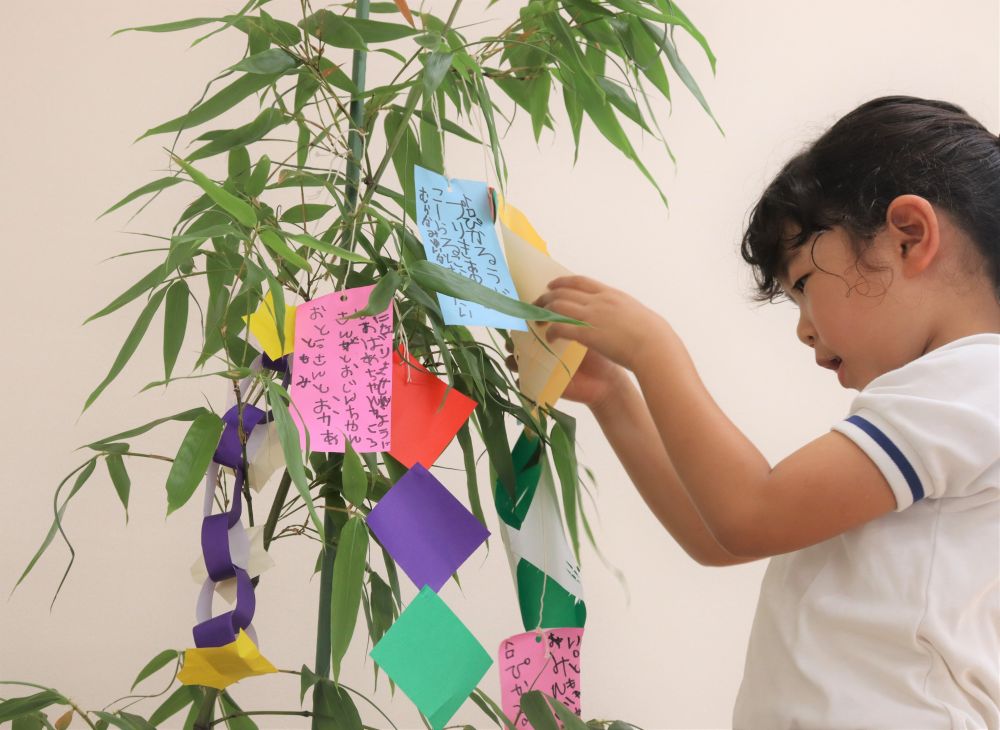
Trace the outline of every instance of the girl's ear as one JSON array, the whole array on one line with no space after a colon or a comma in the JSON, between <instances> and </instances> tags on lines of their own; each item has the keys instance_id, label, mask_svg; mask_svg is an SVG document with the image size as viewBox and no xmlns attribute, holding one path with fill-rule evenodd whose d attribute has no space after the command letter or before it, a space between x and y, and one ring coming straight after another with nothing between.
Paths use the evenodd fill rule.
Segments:
<instances>
[{"instance_id":1,"label":"girl's ear","mask_svg":"<svg viewBox=\"0 0 1000 730\"><path fill-rule=\"evenodd\" d=\"M940 246L940 232L939 221L935 210L931 203L921 196L906 194L895 198L888 207L886 215L887 231L894 254L898 255L903 276L915 276L926 270L938 253Z\"/></svg>"}]
</instances>

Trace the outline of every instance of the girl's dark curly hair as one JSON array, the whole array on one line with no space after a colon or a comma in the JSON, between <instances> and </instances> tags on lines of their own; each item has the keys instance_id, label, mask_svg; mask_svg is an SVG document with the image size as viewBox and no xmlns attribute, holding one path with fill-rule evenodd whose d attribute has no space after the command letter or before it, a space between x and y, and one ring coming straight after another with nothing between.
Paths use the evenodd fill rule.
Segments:
<instances>
[{"instance_id":1,"label":"girl's dark curly hair","mask_svg":"<svg viewBox=\"0 0 1000 730\"><path fill-rule=\"evenodd\" d=\"M859 261L884 225L888 205L901 194L917 194L948 213L972 240L1000 300L1000 140L963 109L951 103L906 96L887 96L868 101L847 114L804 151L789 160L766 189L752 211L741 245L741 256L752 267L756 284L754 301L773 301L784 296L778 278L784 278L790 254L821 232L839 224L845 229Z\"/></svg>"}]
</instances>

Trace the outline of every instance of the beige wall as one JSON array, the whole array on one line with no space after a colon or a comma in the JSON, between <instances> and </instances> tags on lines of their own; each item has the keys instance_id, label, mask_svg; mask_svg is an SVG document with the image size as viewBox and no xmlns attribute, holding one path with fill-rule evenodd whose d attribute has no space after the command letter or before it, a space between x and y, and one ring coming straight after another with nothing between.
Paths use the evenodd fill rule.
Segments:
<instances>
[{"instance_id":1,"label":"beige wall","mask_svg":"<svg viewBox=\"0 0 1000 730\"><path fill-rule=\"evenodd\" d=\"M996 130L998 126L998 5L996 0L839 2L689 0L682 5L707 36L719 60L716 79L696 46L685 37L681 47L728 136L723 138L678 82L673 113L662 107L660 121L679 160L676 172L657 142L647 139L642 154L671 199L669 217L642 176L588 127L575 168L567 128L535 145L523 124L507 139L511 200L525 210L564 264L628 290L664 315L684 337L711 393L772 463L829 429L852 399L796 340L791 306L753 307L746 297L750 276L736 253L742 224L758 193L787 157L856 105L877 95L905 93L952 100ZM109 35L117 28L208 14L220 3L140 3L114 2L8 6L2 60L4 95L0 229L5 253L5 404L0 589L7 593L48 529L54 486L83 457L78 445L208 400L221 409L224 387L209 379L136 395L143 384L160 377L159 324L123 375L82 418L81 403L106 371L137 312L135 306L83 328L80 323L148 269L149 256L101 261L125 250L158 244L124 231L166 235L192 191L163 196L131 223L134 206L95 222L98 213L166 168L168 136L130 141L191 105L213 73L238 59L242 49L231 32L187 49L198 33ZM627 576L628 596L588 545L582 565L589 612L585 650L584 707L586 717L621 717L647 728L727 728L764 562L724 569L701 568L682 553L643 505L588 413L569 404L579 418L582 459L600 478L595 528L605 555ZM58 539L27 582L0 609L0 677L53 685L94 709L125 693L142 664L163 648L187 646L197 588L187 573L198 552L198 499L165 521L164 464L134 463L132 508L128 528L107 475L99 472L69 509L65 526L77 550L76 565L51 613L48 606L68 554ZM281 668L295 669L313 660L317 579L310 580L315 547L289 540L275 544L277 567L260 582L256 625L265 654ZM464 593L450 583L441 594L492 654L502 637L521 629L501 541L494 539L462 571ZM247 708L296 708L297 676L245 680L232 693ZM448 171L456 177L482 177L482 151L470 146L451 150ZM345 683L369 693L373 674L363 646L355 645L347 664ZM421 727L405 697L390 701L383 678L377 695L400 727ZM183 430L174 425L137 443L150 452L172 454ZM454 722L488 726L480 710L468 702ZM464 500L462 473L439 469L439 476ZM484 2L467 1L459 20L479 20ZM261 727L299 727L306 720L263 718ZM507 1L485 14L501 22L515 4ZM274 14L284 18L297 3L275 3ZM458 452L448 451L441 464L460 467ZM481 686L496 693L495 668ZM248 106L226 121L249 120ZM381 726L375 713L362 709L367 722Z\"/></svg>"}]
</instances>

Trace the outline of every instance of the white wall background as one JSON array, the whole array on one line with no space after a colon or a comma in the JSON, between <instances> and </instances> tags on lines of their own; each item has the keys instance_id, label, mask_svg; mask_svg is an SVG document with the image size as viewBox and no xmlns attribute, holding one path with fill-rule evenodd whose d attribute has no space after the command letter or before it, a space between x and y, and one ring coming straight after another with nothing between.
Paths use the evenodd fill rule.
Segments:
<instances>
[{"instance_id":1,"label":"white wall background","mask_svg":"<svg viewBox=\"0 0 1000 730\"><path fill-rule=\"evenodd\" d=\"M511 172L510 199L526 211L562 263L629 291L664 315L685 339L703 378L722 407L774 464L841 418L852 399L796 340L791 306L756 307L748 302L750 277L737 252L743 221L764 185L791 154L861 102L889 92L948 99L997 130L1000 9L996 0L837 2L687 0L682 6L707 37L720 61L715 79L698 47L685 36L680 47L726 132L724 139L678 81L672 113L661 107L660 120L679 162L676 171L655 140L646 140L642 154L671 200L669 216L640 174L589 127L575 168L567 127L535 144L525 123L516 125L505 146ZM83 328L81 322L149 269L149 258L102 259L156 242L125 231L166 235L193 191L180 185L129 223L136 205L95 222L98 215L127 192L163 174L170 135L130 141L191 106L214 73L239 59L243 42L231 31L188 49L198 33L109 35L117 28L234 11L241 3L142 3L109 0L99 3L20 4L6 8L2 66L0 234L4 252L4 449L0 514L0 591L7 594L47 531L57 481L85 458L76 446L208 400L222 407L222 386L208 379L136 395L143 384L161 377L158 317L146 342L119 380L80 418L83 400L106 372L139 307L133 306ZM728 728L764 562L724 569L702 568L684 554L649 513L586 410L566 405L578 417L582 459L600 479L595 524L602 551L626 575L628 594L586 543L582 560L589 612L585 650L584 715L623 718L645 728ZM133 462L132 514L128 528L107 475L99 471L70 507L64 524L77 550L76 564L52 610L48 606L69 554L58 539L27 581L0 608L0 677L56 686L88 708L100 708L126 692L139 669L158 651L188 645L197 588L187 573L199 550L199 499L165 520L164 464ZM313 660L318 579L311 580L314 546L283 539L272 551L279 565L260 581L256 625L265 654L280 668L295 669ZM464 594L451 582L441 594L490 652L521 625L500 540L494 539L463 568ZM236 684L232 693L246 708L297 708L298 677L284 674ZM370 694L373 674L364 646L354 645L343 681ZM482 178L482 153L472 145L449 151L450 175ZM485 2L467 1L458 22L491 19L493 29L512 16L516 2L503 2L484 12ZM383 677L377 697L402 729L421 726L406 696L389 697ZM139 442L149 451L172 455L184 426L171 425ZM468 702L452 722L488 726L480 710ZM261 727L304 727L303 718L260 718ZM437 473L464 500L464 480L457 470ZM219 121L243 123L253 114L247 105ZM297 3L271 3L278 18L293 14ZM440 461L445 467L462 465L457 447ZM495 669L480 686L498 697ZM382 726L377 714L362 709L367 723ZM416 593L404 580L404 599Z\"/></svg>"}]
</instances>

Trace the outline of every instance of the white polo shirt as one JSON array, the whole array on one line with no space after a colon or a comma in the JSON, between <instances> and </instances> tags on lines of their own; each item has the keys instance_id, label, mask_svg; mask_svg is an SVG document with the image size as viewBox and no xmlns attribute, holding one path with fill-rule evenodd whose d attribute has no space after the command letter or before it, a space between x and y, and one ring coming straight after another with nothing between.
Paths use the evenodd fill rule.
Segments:
<instances>
[{"instance_id":1,"label":"white polo shirt","mask_svg":"<svg viewBox=\"0 0 1000 730\"><path fill-rule=\"evenodd\" d=\"M958 339L874 380L854 398L848 418L831 427L854 441L876 463L894 492L897 510L817 545L772 558L766 572L750 638L744 676L734 710L734 730L903 730L1000 728L1000 425L1000 334L984 333Z\"/></svg>"}]
</instances>

